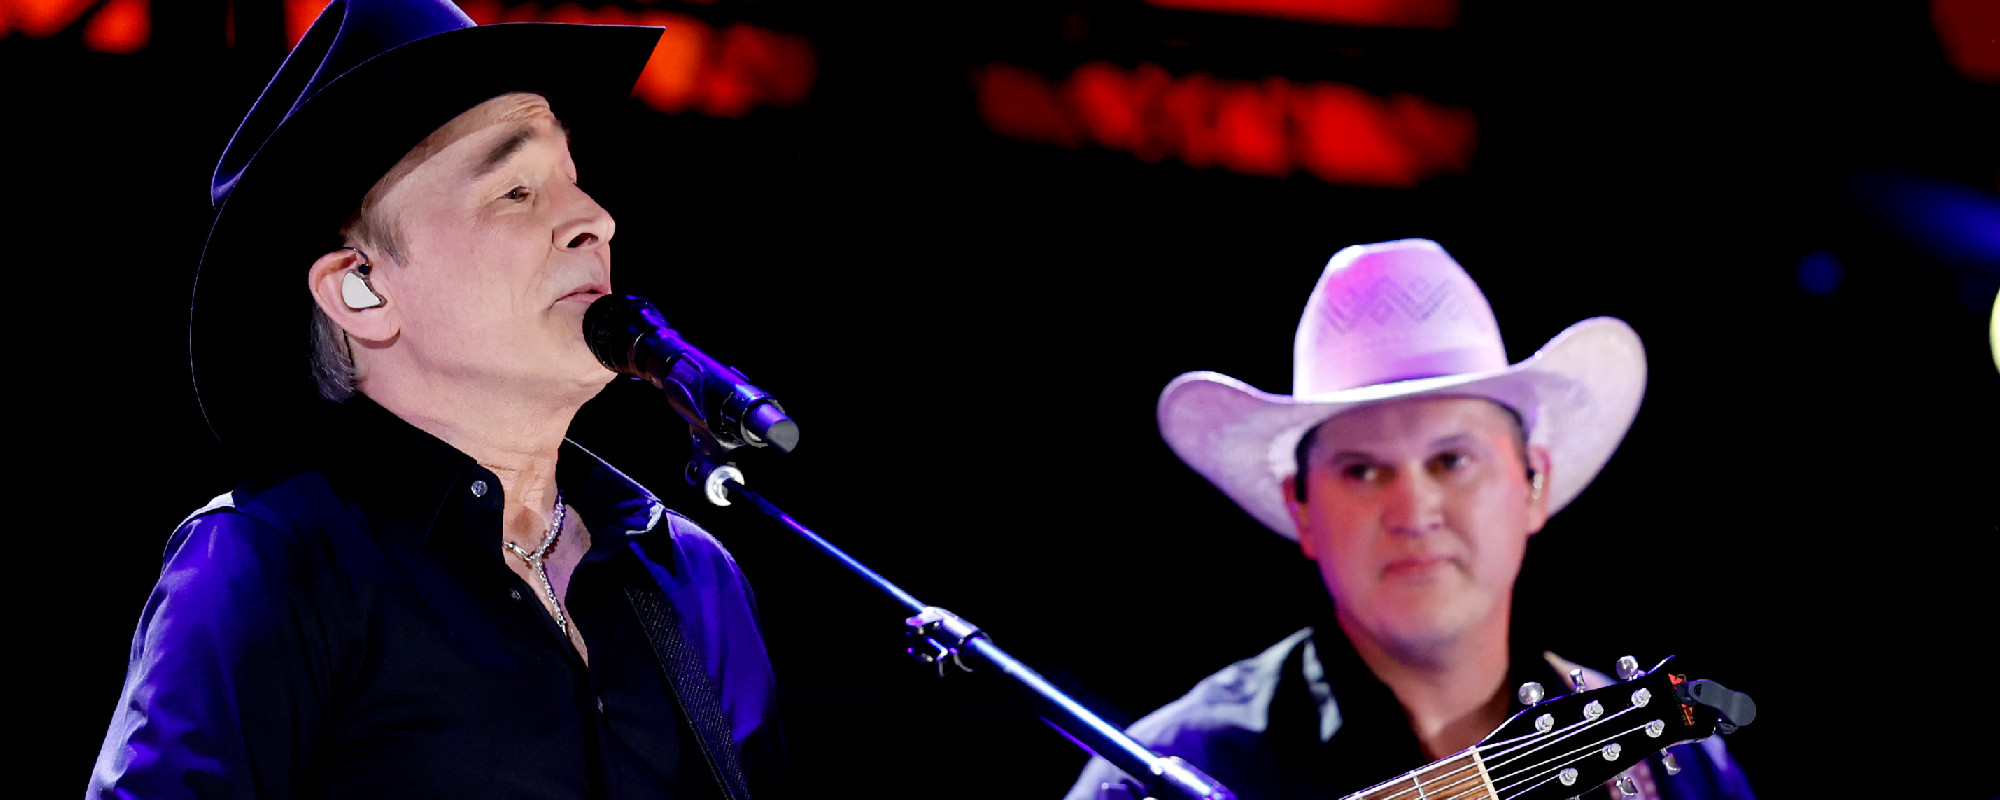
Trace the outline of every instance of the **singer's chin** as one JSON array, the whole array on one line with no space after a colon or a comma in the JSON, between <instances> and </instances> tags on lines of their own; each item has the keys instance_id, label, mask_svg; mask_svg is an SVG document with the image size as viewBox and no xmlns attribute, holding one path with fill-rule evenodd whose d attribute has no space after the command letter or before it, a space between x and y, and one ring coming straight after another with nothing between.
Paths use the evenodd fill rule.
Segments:
<instances>
[{"instance_id":1,"label":"singer's chin","mask_svg":"<svg viewBox=\"0 0 2000 800\"><path fill-rule=\"evenodd\" d=\"M572 395L577 403L593 398L616 378L618 374L603 366L589 350L579 336L574 348L567 348L562 358L561 379L562 389L555 390Z\"/></svg>"},{"instance_id":2,"label":"singer's chin","mask_svg":"<svg viewBox=\"0 0 2000 800\"><path fill-rule=\"evenodd\" d=\"M588 389L593 397L620 375L601 364L585 347L583 355L587 361L587 366L583 368L580 384Z\"/></svg>"}]
</instances>

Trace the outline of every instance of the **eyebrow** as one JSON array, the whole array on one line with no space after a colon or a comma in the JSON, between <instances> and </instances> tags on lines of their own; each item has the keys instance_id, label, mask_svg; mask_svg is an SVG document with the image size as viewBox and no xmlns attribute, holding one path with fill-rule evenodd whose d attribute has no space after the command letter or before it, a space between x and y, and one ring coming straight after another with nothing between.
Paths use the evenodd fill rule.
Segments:
<instances>
[{"instance_id":1,"label":"eyebrow","mask_svg":"<svg viewBox=\"0 0 2000 800\"><path fill-rule=\"evenodd\" d=\"M475 179L484 177L491 173L521 150L535 136L532 128L524 127L517 130L485 154L474 173Z\"/></svg>"},{"instance_id":2,"label":"eyebrow","mask_svg":"<svg viewBox=\"0 0 2000 800\"><path fill-rule=\"evenodd\" d=\"M538 135L542 128L529 123L518 128L504 140L488 151L473 174L475 180L489 175L509 160ZM566 141L568 134L567 127L558 122L554 129L555 134Z\"/></svg>"},{"instance_id":3,"label":"eyebrow","mask_svg":"<svg viewBox=\"0 0 2000 800\"><path fill-rule=\"evenodd\" d=\"M1471 445L1479 443L1479 438L1469 433L1457 433L1434 440L1430 445L1433 450L1451 446L1466 445Z\"/></svg>"},{"instance_id":4,"label":"eyebrow","mask_svg":"<svg viewBox=\"0 0 2000 800\"><path fill-rule=\"evenodd\" d=\"M1431 441L1428 445L1428 449L1435 450L1458 446L1478 444L1479 438L1471 433L1455 433ZM1343 449L1335 452L1328 458L1326 463L1337 463L1347 461L1380 461L1380 457L1370 452L1362 450Z\"/></svg>"}]
</instances>

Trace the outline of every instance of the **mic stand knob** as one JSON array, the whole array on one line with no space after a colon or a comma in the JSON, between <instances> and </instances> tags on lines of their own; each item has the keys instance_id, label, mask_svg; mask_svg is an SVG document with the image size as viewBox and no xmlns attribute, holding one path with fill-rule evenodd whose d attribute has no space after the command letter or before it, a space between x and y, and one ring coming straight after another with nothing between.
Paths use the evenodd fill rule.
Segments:
<instances>
[{"instance_id":1,"label":"mic stand knob","mask_svg":"<svg viewBox=\"0 0 2000 800\"><path fill-rule=\"evenodd\" d=\"M746 484L744 473L725 455L735 446L722 444L708 431L690 425L693 445L685 476L689 483L699 488L706 500L721 507L730 505L725 481L733 481L739 484Z\"/></svg>"},{"instance_id":2,"label":"mic stand knob","mask_svg":"<svg viewBox=\"0 0 2000 800\"><path fill-rule=\"evenodd\" d=\"M960 657L961 650L970 639L977 637L990 638L983 630L951 612L935 606L926 606L918 615L907 618L904 623L910 628L906 634L911 644L905 651L920 663L935 664L941 679L947 672L947 662L965 672L973 671Z\"/></svg>"}]
</instances>

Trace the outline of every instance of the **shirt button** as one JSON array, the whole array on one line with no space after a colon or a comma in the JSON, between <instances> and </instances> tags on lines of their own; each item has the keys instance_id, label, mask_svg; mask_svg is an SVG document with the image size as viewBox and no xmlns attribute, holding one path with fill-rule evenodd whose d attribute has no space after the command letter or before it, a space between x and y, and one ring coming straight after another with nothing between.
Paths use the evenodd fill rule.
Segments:
<instances>
[{"instance_id":1,"label":"shirt button","mask_svg":"<svg viewBox=\"0 0 2000 800\"><path fill-rule=\"evenodd\" d=\"M475 480L470 486L470 490L475 498L481 498L488 492L488 486L486 482L482 480Z\"/></svg>"},{"instance_id":2,"label":"shirt button","mask_svg":"<svg viewBox=\"0 0 2000 800\"><path fill-rule=\"evenodd\" d=\"M522 598L522 593L516 588L509 588L509 594L510 598L515 601L520 601Z\"/></svg>"}]
</instances>

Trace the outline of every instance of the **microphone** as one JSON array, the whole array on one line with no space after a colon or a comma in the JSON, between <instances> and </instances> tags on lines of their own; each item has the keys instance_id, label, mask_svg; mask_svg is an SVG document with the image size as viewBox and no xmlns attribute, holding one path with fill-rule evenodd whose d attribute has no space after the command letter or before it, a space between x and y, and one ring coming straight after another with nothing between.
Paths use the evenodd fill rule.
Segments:
<instances>
[{"instance_id":1,"label":"microphone","mask_svg":"<svg viewBox=\"0 0 2000 800\"><path fill-rule=\"evenodd\" d=\"M792 452L800 438L798 426L768 393L749 383L739 371L723 365L686 342L664 319L651 302L633 295L607 295L591 303L581 323L587 344L600 363L615 372L648 381L666 393L670 404L694 429L699 440L703 431L725 451L741 446L774 447L781 452Z\"/></svg>"}]
</instances>

